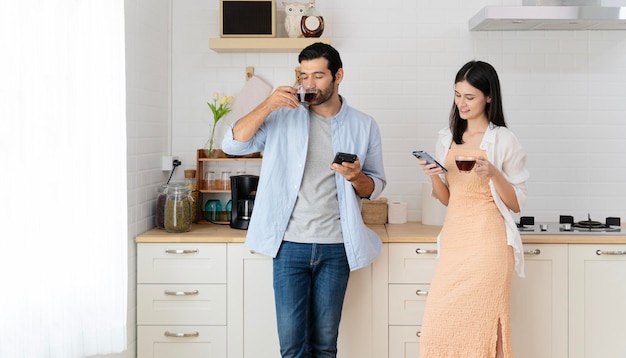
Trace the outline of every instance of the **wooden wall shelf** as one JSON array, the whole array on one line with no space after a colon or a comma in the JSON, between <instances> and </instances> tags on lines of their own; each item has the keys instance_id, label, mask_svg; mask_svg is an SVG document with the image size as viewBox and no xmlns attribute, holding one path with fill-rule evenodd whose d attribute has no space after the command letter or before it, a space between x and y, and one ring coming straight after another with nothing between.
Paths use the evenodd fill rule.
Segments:
<instances>
[{"instance_id":1,"label":"wooden wall shelf","mask_svg":"<svg viewBox=\"0 0 626 358\"><path fill-rule=\"evenodd\" d=\"M321 38L209 38L209 48L216 52L223 53L246 52L271 52L275 53L286 52L298 52L308 45L317 42L322 42L330 44L330 38L319 37Z\"/></svg>"}]
</instances>

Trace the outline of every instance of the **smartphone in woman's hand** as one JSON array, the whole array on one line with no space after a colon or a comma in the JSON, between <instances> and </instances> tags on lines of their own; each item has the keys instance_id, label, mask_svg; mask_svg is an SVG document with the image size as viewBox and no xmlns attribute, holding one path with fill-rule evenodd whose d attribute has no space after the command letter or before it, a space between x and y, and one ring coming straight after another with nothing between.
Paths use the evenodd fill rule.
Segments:
<instances>
[{"instance_id":1,"label":"smartphone in woman's hand","mask_svg":"<svg viewBox=\"0 0 626 358\"><path fill-rule=\"evenodd\" d=\"M429 164L435 163L437 167L441 168L443 170L443 174L448 172L446 168L434 159L431 155L424 151L413 151L413 155L417 158L421 160L424 160Z\"/></svg>"}]
</instances>

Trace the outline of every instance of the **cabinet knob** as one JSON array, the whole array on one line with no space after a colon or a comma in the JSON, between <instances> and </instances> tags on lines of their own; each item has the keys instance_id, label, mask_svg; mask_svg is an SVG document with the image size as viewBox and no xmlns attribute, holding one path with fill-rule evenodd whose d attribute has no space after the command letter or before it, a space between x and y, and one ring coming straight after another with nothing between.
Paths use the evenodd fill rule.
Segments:
<instances>
[{"instance_id":1,"label":"cabinet knob","mask_svg":"<svg viewBox=\"0 0 626 358\"><path fill-rule=\"evenodd\" d=\"M418 248L414 251L418 254L437 254L438 252L438 250L434 249L424 249Z\"/></svg>"},{"instance_id":2,"label":"cabinet knob","mask_svg":"<svg viewBox=\"0 0 626 358\"><path fill-rule=\"evenodd\" d=\"M199 337L199 332L185 333L178 333L166 331L164 334L167 337L182 338L195 337Z\"/></svg>"},{"instance_id":3,"label":"cabinet knob","mask_svg":"<svg viewBox=\"0 0 626 358\"><path fill-rule=\"evenodd\" d=\"M165 253L170 254L196 254L200 251L197 249L167 249L166 248Z\"/></svg>"},{"instance_id":4,"label":"cabinet knob","mask_svg":"<svg viewBox=\"0 0 626 358\"><path fill-rule=\"evenodd\" d=\"M176 296L185 296L198 295L199 293L199 291L198 290L190 291L172 291L166 290L164 291L165 295Z\"/></svg>"},{"instance_id":5,"label":"cabinet knob","mask_svg":"<svg viewBox=\"0 0 626 358\"><path fill-rule=\"evenodd\" d=\"M596 255L626 255L626 251L612 251L596 250Z\"/></svg>"},{"instance_id":6,"label":"cabinet knob","mask_svg":"<svg viewBox=\"0 0 626 358\"><path fill-rule=\"evenodd\" d=\"M416 335L419 339L421 336L421 331L417 331L416 334Z\"/></svg>"},{"instance_id":7,"label":"cabinet knob","mask_svg":"<svg viewBox=\"0 0 626 358\"><path fill-rule=\"evenodd\" d=\"M426 296L428 295L428 291L423 291L418 289L416 292L416 295L419 296Z\"/></svg>"},{"instance_id":8,"label":"cabinet knob","mask_svg":"<svg viewBox=\"0 0 626 358\"><path fill-rule=\"evenodd\" d=\"M540 255L541 252L540 249L535 249L531 250L528 250L524 251L524 254L533 255Z\"/></svg>"}]
</instances>

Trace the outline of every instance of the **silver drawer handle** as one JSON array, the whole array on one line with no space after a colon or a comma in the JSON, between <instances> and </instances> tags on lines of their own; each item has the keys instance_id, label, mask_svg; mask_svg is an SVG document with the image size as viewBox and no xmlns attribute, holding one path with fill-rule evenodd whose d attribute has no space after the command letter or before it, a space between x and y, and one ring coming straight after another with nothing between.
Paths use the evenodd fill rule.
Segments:
<instances>
[{"instance_id":1,"label":"silver drawer handle","mask_svg":"<svg viewBox=\"0 0 626 358\"><path fill-rule=\"evenodd\" d=\"M626 255L626 251L609 251L597 250L596 253L596 255Z\"/></svg>"},{"instance_id":2,"label":"silver drawer handle","mask_svg":"<svg viewBox=\"0 0 626 358\"><path fill-rule=\"evenodd\" d=\"M438 250L436 249L422 249L418 248L414 251L418 254L437 254L438 252Z\"/></svg>"},{"instance_id":3,"label":"silver drawer handle","mask_svg":"<svg viewBox=\"0 0 626 358\"><path fill-rule=\"evenodd\" d=\"M178 296L185 296L198 295L199 293L199 291L198 290L190 291L172 291L166 290L164 291L165 295Z\"/></svg>"},{"instance_id":4,"label":"silver drawer handle","mask_svg":"<svg viewBox=\"0 0 626 358\"><path fill-rule=\"evenodd\" d=\"M416 292L416 295L419 296L426 296L428 295L428 291L423 291L418 289Z\"/></svg>"},{"instance_id":5,"label":"silver drawer handle","mask_svg":"<svg viewBox=\"0 0 626 358\"><path fill-rule=\"evenodd\" d=\"M165 253L170 254L196 254L200 251L197 249L167 249L166 248Z\"/></svg>"},{"instance_id":6,"label":"silver drawer handle","mask_svg":"<svg viewBox=\"0 0 626 358\"><path fill-rule=\"evenodd\" d=\"M190 337L199 337L199 332L187 333L175 333L167 331L163 334L167 337L183 338Z\"/></svg>"},{"instance_id":7,"label":"silver drawer handle","mask_svg":"<svg viewBox=\"0 0 626 358\"><path fill-rule=\"evenodd\" d=\"M541 253L540 249L532 249L534 250L530 250L524 251L524 254L533 255L540 255Z\"/></svg>"},{"instance_id":8,"label":"silver drawer handle","mask_svg":"<svg viewBox=\"0 0 626 358\"><path fill-rule=\"evenodd\" d=\"M421 331L417 331L416 334L416 335L419 339L421 336Z\"/></svg>"}]
</instances>

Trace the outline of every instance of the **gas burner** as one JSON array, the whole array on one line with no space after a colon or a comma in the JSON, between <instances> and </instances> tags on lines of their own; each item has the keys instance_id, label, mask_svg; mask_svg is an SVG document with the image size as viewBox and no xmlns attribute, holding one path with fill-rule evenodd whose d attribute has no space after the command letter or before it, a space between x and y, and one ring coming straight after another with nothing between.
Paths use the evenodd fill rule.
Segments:
<instances>
[{"instance_id":1,"label":"gas burner","mask_svg":"<svg viewBox=\"0 0 626 358\"><path fill-rule=\"evenodd\" d=\"M573 224L572 226L578 228L588 229L607 228L610 226L608 225L602 224L601 222L589 220L585 220L587 221L580 221Z\"/></svg>"},{"instance_id":2,"label":"gas burner","mask_svg":"<svg viewBox=\"0 0 626 358\"><path fill-rule=\"evenodd\" d=\"M575 222L573 216L565 215L561 215L558 223L554 222L541 222L535 223L535 218L532 216L521 216L516 228L524 235L556 235L560 234L565 235L621 235L621 222L619 217L607 217L604 224L600 222L592 220L589 214L587 220Z\"/></svg>"},{"instance_id":3,"label":"gas burner","mask_svg":"<svg viewBox=\"0 0 626 358\"><path fill-rule=\"evenodd\" d=\"M559 221L562 226L561 231L570 231L574 230L583 231L620 231L621 221L619 217L607 217L604 224L598 221L591 220L590 214L588 214L587 220L575 222L573 216L561 215Z\"/></svg>"}]
</instances>

